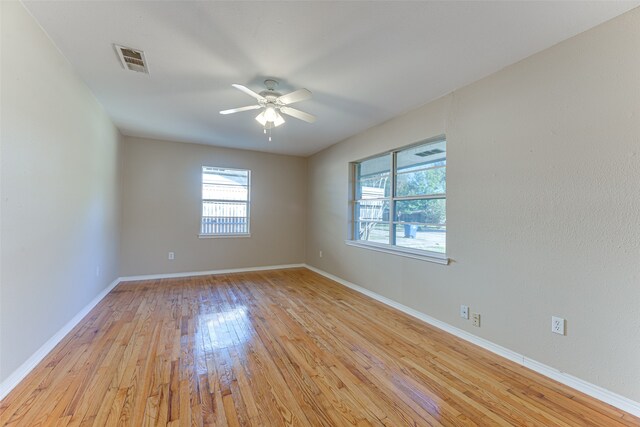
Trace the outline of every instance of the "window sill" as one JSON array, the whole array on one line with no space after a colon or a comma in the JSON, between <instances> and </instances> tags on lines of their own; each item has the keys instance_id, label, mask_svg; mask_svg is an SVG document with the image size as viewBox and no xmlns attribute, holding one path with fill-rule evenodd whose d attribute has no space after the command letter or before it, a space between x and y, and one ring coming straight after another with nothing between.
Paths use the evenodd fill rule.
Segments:
<instances>
[{"instance_id":1,"label":"window sill","mask_svg":"<svg viewBox=\"0 0 640 427\"><path fill-rule=\"evenodd\" d=\"M198 238L202 239L221 238L244 238L251 237L251 234L232 234L218 235L204 234L200 234L199 233Z\"/></svg>"},{"instance_id":2,"label":"window sill","mask_svg":"<svg viewBox=\"0 0 640 427\"><path fill-rule=\"evenodd\" d=\"M421 260L445 265L449 265L449 259L445 254L431 253L426 253L422 251L415 251L408 249L387 245L368 243L364 243L357 241L349 240L345 240L345 244L356 247L391 254L404 257Z\"/></svg>"}]
</instances>

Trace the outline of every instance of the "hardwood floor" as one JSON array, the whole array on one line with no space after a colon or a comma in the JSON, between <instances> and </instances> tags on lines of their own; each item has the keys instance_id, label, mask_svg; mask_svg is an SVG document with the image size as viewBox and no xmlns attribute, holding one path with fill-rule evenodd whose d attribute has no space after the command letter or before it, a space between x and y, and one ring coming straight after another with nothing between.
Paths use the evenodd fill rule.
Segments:
<instances>
[{"instance_id":1,"label":"hardwood floor","mask_svg":"<svg viewBox=\"0 0 640 427\"><path fill-rule=\"evenodd\" d=\"M309 426L380 425L395 426L416 425L639 426L640 420L441 331L305 269L287 270L120 283L0 405L0 426L149 425L172 426L211 425L294 425Z\"/></svg>"}]
</instances>

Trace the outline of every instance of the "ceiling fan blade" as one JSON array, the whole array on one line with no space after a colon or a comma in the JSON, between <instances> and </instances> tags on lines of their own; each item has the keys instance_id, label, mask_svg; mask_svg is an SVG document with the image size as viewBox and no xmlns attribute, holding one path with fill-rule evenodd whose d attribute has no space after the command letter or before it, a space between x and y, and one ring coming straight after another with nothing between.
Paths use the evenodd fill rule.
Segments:
<instances>
[{"instance_id":1,"label":"ceiling fan blade","mask_svg":"<svg viewBox=\"0 0 640 427\"><path fill-rule=\"evenodd\" d=\"M264 101L265 99L264 97L244 86L239 84L232 84L232 86L240 90L256 99L260 101Z\"/></svg>"},{"instance_id":2,"label":"ceiling fan blade","mask_svg":"<svg viewBox=\"0 0 640 427\"><path fill-rule=\"evenodd\" d=\"M245 111L258 109L262 107L259 105L252 105L250 106L242 107L238 108L220 111L220 114L224 115L229 114Z\"/></svg>"},{"instance_id":3,"label":"ceiling fan blade","mask_svg":"<svg viewBox=\"0 0 640 427\"><path fill-rule=\"evenodd\" d=\"M280 96L277 100L286 105L305 100L311 98L312 94L309 90L303 88L290 93Z\"/></svg>"},{"instance_id":4,"label":"ceiling fan blade","mask_svg":"<svg viewBox=\"0 0 640 427\"><path fill-rule=\"evenodd\" d=\"M305 121L309 123L313 123L316 121L316 117L308 113L289 107L284 106L280 108L280 112L298 119Z\"/></svg>"}]
</instances>

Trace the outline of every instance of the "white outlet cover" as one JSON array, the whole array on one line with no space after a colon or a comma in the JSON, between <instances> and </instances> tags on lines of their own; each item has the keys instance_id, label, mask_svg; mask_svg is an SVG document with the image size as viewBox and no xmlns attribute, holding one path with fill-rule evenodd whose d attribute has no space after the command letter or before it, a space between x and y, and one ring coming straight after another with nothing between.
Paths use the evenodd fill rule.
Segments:
<instances>
[{"instance_id":1,"label":"white outlet cover","mask_svg":"<svg viewBox=\"0 0 640 427\"><path fill-rule=\"evenodd\" d=\"M551 327L552 332L557 334L564 335L565 335L565 325L566 319L555 316L552 316L552 329Z\"/></svg>"},{"instance_id":2,"label":"white outlet cover","mask_svg":"<svg viewBox=\"0 0 640 427\"><path fill-rule=\"evenodd\" d=\"M169 252L168 255L168 259L170 260L174 260L175 258L175 253L173 252Z\"/></svg>"},{"instance_id":3,"label":"white outlet cover","mask_svg":"<svg viewBox=\"0 0 640 427\"><path fill-rule=\"evenodd\" d=\"M469 319L469 307L465 305L461 305L460 308L460 317L464 319Z\"/></svg>"},{"instance_id":4,"label":"white outlet cover","mask_svg":"<svg viewBox=\"0 0 640 427\"><path fill-rule=\"evenodd\" d=\"M478 313L473 313L472 316L472 325L476 327L480 327L481 323L480 324L481 315Z\"/></svg>"}]
</instances>

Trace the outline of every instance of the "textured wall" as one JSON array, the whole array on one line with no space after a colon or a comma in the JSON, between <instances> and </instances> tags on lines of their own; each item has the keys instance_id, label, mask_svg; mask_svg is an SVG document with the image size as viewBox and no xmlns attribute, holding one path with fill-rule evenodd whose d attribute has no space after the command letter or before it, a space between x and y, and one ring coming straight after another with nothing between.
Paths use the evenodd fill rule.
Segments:
<instances>
[{"instance_id":1,"label":"textured wall","mask_svg":"<svg viewBox=\"0 0 640 427\"><path fill-rule=\"evenodd\" d=\"M640 10L635 10L542 52L445 97L353 137L313 156L309 161L307 260L310 264L529 357L640 402L640 236ZM344 245L347 234L348 162L444 133L448 136L448 251L452 261L448 267ZM457 315L461 303L482 314L482 327L477 329ZM549 332L552 314L567 318L567 335L563 337Z\"/></svg>"},{"instance_id":2,"label":"textured wall","mask_svg":"<svg viewBox=\"0 0 640 427\"><path fill-rule=\"evenodd\" d=\"M6 378L118 276L119 182L119 133L88 89L76 76L68 63L19 2L1 2L1 123L1 226L2 244L0 259L0 382Z\"/></svg>"},{"instance_id":3,"label":"textured wall","mask_svg":"<svg viewBox=\"0 0 640 427\"><path fill-rule=\"evenodd\" d=\"M305 259L306 191L306 159L296 157L181 143L126 137L124 147L124 184L122 241L121 250L121 276L181 272L300 263ZM202 165L247 169L251 169L251 237L219 238L199 238L201 207L201 169ZM169 251L175 252L175 260L171 261L166 258Z\"/></svg>"}]
</instances>

